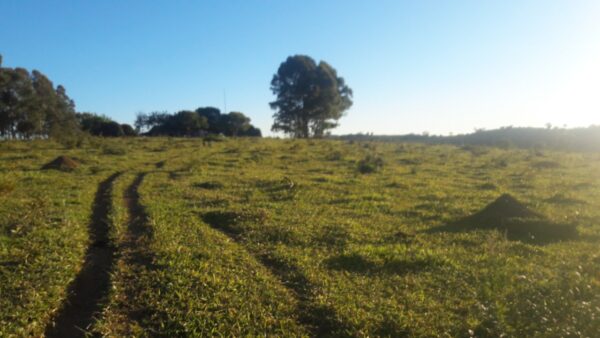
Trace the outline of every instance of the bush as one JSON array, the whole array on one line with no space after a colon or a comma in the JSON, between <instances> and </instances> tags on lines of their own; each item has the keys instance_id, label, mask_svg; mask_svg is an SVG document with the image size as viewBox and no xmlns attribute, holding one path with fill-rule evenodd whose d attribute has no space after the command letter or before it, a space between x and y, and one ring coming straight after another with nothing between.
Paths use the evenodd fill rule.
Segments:
<instances>
[{"instance_id":1,"label":"bush","mask_svg":"<svg viewBox=\"0 0 600 338\"><path fill-rule=\"evenodd\" d=\"M366 157L358 162L357 167L358 171L363 174L373 173L378 171L382 168L384 163L383 159L380 156L368 155Z\"/></svg>"},{"instance_id":2,"label":"bush","mask_svg":"<svg viewBox=\"0 0 600 338\"><path fill-rule=\"evenodd\" d=\"M127 124L121 124L121 128L124 136L137 136L137 134L133 127L131 125Z\"/></svg>"}]
</instances>

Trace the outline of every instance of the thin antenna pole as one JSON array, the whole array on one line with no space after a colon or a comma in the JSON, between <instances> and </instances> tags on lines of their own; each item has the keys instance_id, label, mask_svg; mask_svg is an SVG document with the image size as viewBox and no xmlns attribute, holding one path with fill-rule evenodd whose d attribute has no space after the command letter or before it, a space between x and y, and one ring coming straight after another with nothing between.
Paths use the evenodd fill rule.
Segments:
<instances>
[{"instance_id":1,"label":"thin antenna pole","mask_svg":"<svg viewBox=\"0 0 600 338\"><path fill-rule=\"evenodd\" d=\"M223 94L224 102L224 107L223 114L227 114L227 102L226 95L226 91L225 88L223 92L224 96Z\"/></svg>"}]
</instances>

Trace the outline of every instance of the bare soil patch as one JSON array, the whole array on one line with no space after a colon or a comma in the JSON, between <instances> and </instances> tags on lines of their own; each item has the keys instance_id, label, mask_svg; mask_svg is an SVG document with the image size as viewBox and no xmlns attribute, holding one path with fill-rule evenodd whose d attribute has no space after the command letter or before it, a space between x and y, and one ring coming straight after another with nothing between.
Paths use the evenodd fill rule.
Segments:
<instances>
[{"instance_id":1,"label":"bare soil patch","mask_svg":"<svg viewBox=\"0 0 600 338\"><path fill-rule=\"evenodd\" d=\"M42 170L48 170L52 169L62 171L72 171L80 165L79 162L72 158L67 156L59 156L50 162L46 163L42 168Z\"/></svg>"}]
</instances>

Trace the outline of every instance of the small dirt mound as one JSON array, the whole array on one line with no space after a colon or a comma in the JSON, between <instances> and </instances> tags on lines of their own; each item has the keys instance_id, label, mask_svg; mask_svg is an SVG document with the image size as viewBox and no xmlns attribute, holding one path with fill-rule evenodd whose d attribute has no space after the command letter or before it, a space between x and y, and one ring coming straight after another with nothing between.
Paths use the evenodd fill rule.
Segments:
<instances>
[{"instance_id":1,"label":"small dirt mound","mask_svg":"<svg viewBox=\"0 0 600 338\"><path fill-rule=\"evenodd\" d=\"M41 167L43 170L47 170L51 169L63 171L71 171L78 167L79 163L74 159L67 156L59 156L50 162Z\"/></svg>"},{"instance_id":2,"label":"small dirt mound","mask_svg":"<svg viewBox=\"0 0 600 338\"><path fill-rule=\"evenodd\" d=\"M541 217L541 215L531 210L517 200L509 194L504 194L479 212L471 216L472 220L482 221L486 222L493 221L502 221L511 218L524 218Z\"/></svg>"},{"instance_id":3,"label":"small dirt mound","mask_svg":"<svg viewBox=\"0 0 600 338\"><path fill-rule=\"evenodd\" d=\"M504 194L480 211L472 215L447 226L448 230L460 231L482 229L494 229L505 233L508 239L541 244L563 240L573 239L577 237L577 231L575 227L571 225L554 223L541 214L531 210L517 200L509 194Z\"/></svg>"}]
</instances>

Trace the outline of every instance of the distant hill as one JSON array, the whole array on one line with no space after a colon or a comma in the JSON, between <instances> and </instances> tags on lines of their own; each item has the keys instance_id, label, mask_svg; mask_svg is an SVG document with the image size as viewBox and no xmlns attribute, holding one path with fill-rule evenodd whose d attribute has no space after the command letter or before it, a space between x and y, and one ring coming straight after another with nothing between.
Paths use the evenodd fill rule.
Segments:
<instances>
[{"instance_id":1,"label":"distant hill","mask_svg":"<svg viewBox=\"0 0 600 338\"><path fill-rule=\"evenodd\" d=\"M395 135L351 134L347 135L331 136L333 138L347 140L368 140L398 142L414 142L465 145L479 145L505 147L532 148L547 148L574 151L600 151L600 126L591 126L586 128L575 128L571 129L557 128L537 128L507 127L491 130L478 130L473 133L450 136L422 135L415 134Z\"/></svg>"}]
</instances>

